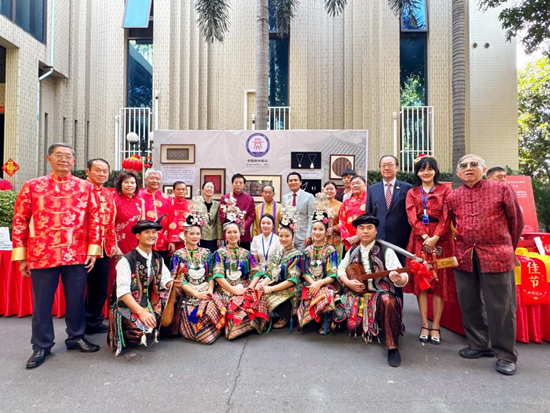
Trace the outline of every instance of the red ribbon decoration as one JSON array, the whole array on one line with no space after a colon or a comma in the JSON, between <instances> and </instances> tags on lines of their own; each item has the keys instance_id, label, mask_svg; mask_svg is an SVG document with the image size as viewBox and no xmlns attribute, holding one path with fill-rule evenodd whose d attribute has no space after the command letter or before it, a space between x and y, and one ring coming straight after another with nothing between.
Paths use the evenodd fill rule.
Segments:
<instances>
[{"instance_id":1,"label":"red ribbon decoration","mask_svg":"<svg viewBox=\"0 0 550 413\"><path fill-rule=\"evenodd\" d=\"M424 263L420 263L414 260L411 260L410 263L411 270L419 287L423 291L431 288L430 283L434 278L432 273Z\"/></svg>"},{"instance_id":2,"label":"red ribbon decoration","mask_svg":"<svg viewBox=\"0 0 550 413\"><path fill-rule=\"evenodd\" d=\"M521 289L523 305L538 305L547 304L549 301L547 273L545 263L540 259L518 255L517 257L521 264Z\"/></svg>"}]
</instances>

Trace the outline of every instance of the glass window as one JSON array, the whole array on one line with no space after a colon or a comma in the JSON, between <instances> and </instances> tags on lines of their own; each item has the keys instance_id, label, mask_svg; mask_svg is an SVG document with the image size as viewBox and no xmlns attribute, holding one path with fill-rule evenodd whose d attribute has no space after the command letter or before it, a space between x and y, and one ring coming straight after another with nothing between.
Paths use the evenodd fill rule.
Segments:
<instances>
[{"instance_id":1,"label":"glass window","mask_svg":"<svg viewBox=\"0 0 550 413\"><path fill-rule=\"evenodd\" d=\"M15 7L15 23L38 40L44 43L44 36L45 4L45 0L16 0Z\"/></svg>"},{"instance_id":2,"label":"glass window","mask_svg":"<svg viewBox=\"0 0 550 413\"><path fill-rule=\"evenodd\" d=\"M149 24L149 20L152 0L126 0L126 4L122 27L125 28L147 28Z\"/></svg>"},{"instance_id":3,"label":"glass window","mask_svg":"<svg viewBox=\"0 0 550 413\"><path fill-rule=\"evenodd\" d=\"M288 106L289 51L289 40L288 36L283 38L278 38L270 39L269 79L268 83L269 95L269 106Z\"/></svg>"},{"instance_id":4,"label":"glass window","mask_svg":"<svg viewBox=\"0 0 550 413\"><path fill-rule=\"evenodd\" d=\"M412 8L408 6L403 7L402 13L401 26L401 31L427 31L427 15L426 0L418 0L414 2Z\"/></svg>"},{"instance_id":5,"label":"glass window","mask_svg":"<svg viewBox=\"0 0 550 413\"><path fill-rule=\"evenodd\" d=\"M426 89L426 37L425 36L402 37L400 41L400 78L401 100L401 106L424 106L427 104Z\"/></svg>"},{"instance_id":6,"label":"glass window","mask_svg":"<svg viewBox=\"0 0 550 413\"><path fill-rule=\"evenodd\" d=\"M153 39L143 39L141 40L128 40L128 107L151 107L152 103L153 73Z\"/></svg>"},{"instance_id":7,"label":"glass window","mask_svg":"<svg viewBox=\"0 0 550 413\"><path fill-rule=\"evenodd\" d=\"M11 20L12 18L12 0L0 0L0 14L1 14L5 16Z\"/></svg>"}]
</instances>

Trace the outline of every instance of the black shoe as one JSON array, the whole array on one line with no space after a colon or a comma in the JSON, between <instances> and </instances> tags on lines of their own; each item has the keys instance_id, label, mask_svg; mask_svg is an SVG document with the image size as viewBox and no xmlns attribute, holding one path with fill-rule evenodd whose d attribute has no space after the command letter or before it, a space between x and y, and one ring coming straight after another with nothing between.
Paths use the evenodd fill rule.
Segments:
<instances>
[{"instance_id":1,"label":"black shoe","mask_svg":"<svg viewBox=\"0 0 550 413\"><path fill-rule=\"evenodd\" d=\"M30 369L38 367L44 363L46 359L47 356L50 355L50 349L42 349L38 350L34 350L33 353L26 363L26 369Z\"/></svg>"},{"instance_id":2,"label":"black shoe","mask_svg":"<svg viewBox=\"0 0 550 413\"><path fill-rule=\"evenodd\" d=\"M436 331L439 333L440 337L434 337L434 336L430 334L430 336L429 340L431 344L438 345L441 343L441 334L440 329L432 329L434 328L430 329L430 333L432 331Z\"/></svg>"},{"instance_id":3,"label":"black shoe","mask_svg":"<svg viewBox=\"0 0 550 413\"><path fill-rule=\"evenodd\" d=\"M401 363L401 357L398 349L392 349L388 350L388 355L387 357L388 365L392 367L398 367Z\"/></svg>"},{"instance_id":4,"label":"black shoe","mask_svg":"<svg viewBox=\"0 0 550 413\"><path fill-rule=\"evenodd\" d=\"M106 333L109 331L109 327L103 324L98 325L100 326L94 327L88 327L87 325L85 332L86 335L101 334Z\"/></svg>"},{"instance_id":5,"label":"black shoe","mask_svg":"<svg viewBox=\"0 0 550 413\"><path fill-rule=\"evenodd\" d=\"M92 343L83 338L80 338L76 343L71 346L66 347L69 350L78 350L82 352L88 353L89 352L95 352L99 351L100 347L100 346Z\"/></svg>"},{"instance_id":6,"label":"black shoe","mask_svg":"<svg viewBox=\"0 0 550 413\"><path fill-rule=\"evenodd\" d=\"M514 375L516 372L516 364L505 360L499 359L496 363L495 367L497 372L498 372L505 375Z\"/></svg>"},{"instance_id":7,"label":"black shoe","mask_svg":"<svg viewBox=\"0 0 550 413\"><path fill-rule=\"evenodd\" d=\"M476 359L482 357L487 357L491 358L495 356L494 352L490 349L484 350L477 350L470 347L467 347L460 350L459 351L459 355L464 358L471 359Z\"/></svg>"},{"instance_id":8,"label":"black shoe","mask_svg":"<svg viewBox=\"0 0 550 413\"><path fill-rule=\"evenodd\" d=\"M419 341L427 344L430 339L430 335L428 334L429 335L422 334L423 329L424 330L427 330L429 333L430 329L427 327L421 327L419 337Z\"/></svg>"}]
</instances>

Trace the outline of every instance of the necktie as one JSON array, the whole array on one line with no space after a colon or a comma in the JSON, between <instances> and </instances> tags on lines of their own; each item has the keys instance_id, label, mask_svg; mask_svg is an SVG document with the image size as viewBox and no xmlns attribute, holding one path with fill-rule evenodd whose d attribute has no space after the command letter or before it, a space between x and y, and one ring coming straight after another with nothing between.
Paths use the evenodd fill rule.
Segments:
<instances>
[{"instance_id":1,"label":"necktie","mask_svg":"<svg viewBox=\"0 0 550 413\"><path fill-rule=\"evenodd\" d=\"M391 188L392 184L390 183L386 183L386 187L387 187L385 196L387 209L389 209L392 199L392 195Z\"/></svg>"},{"instance_id":2,"label":"necktie","mask_svg":"<svg viewBox=\"0 0 550 413\"><path fill-rule=\"evenodd\" d=\"M296 195L297 197L296 193L293 193L293 197L292 206L295 207L296 205Z\"/></svg>"}]
</instances>

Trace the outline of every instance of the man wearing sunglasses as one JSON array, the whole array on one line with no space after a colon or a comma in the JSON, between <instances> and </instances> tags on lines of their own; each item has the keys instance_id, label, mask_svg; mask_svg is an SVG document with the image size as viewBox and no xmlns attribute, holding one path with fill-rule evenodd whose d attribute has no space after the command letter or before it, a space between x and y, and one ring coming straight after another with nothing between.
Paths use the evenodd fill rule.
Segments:
<instances>
[{"instance_id":1,"label":"man wearing sunglasses","mask_svg":"<svg viewBox=\"0 0 550 413\"><path fill-rule=\"evenodd\" d=\"M460 356L470 359L497 356L496 371L506 375L513 375L516 371L517 354L516 345L516 310L517 306L515 282L515 250L524 226L523 216L516 195L510 186L482 179L487 170L484 160L476 155L465 155L459 161L455 172L464 184L450 194L448 201L456 231L456 254L460 265L454 270L459 302L461 308L464 328L469 346L459 351Z\"/></svg>"}]
</instances>

